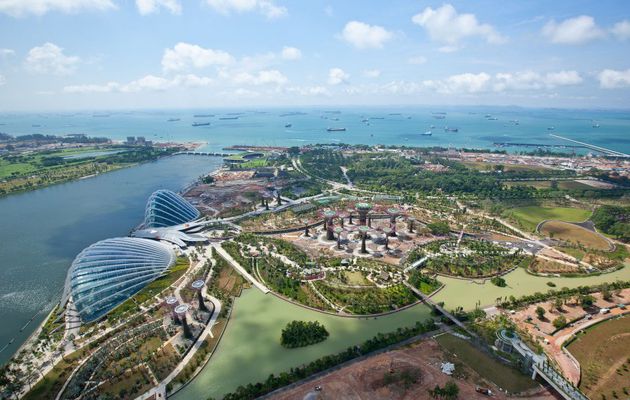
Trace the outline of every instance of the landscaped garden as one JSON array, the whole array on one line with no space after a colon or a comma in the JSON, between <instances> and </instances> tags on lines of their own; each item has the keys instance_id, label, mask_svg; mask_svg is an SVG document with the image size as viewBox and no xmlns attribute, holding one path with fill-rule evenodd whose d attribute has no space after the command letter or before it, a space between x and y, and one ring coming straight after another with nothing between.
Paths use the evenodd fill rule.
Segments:
<instances>
[{"instance_id":1,"label":"landscaped garden","mask_svg":"<svg viewBox=\"0 0 630 400\"><path fill-rule=\"evenodd\" d=\"M418 259L422 256L429 256L421 268L439 274L471 278L486 277L502 273L518 266L527 266L531 259L520 252L496 245L488 241L465 239L460 242L448 239L432 242L422 247L413 255L413 259Z\"/></svg>"}]
</instances>

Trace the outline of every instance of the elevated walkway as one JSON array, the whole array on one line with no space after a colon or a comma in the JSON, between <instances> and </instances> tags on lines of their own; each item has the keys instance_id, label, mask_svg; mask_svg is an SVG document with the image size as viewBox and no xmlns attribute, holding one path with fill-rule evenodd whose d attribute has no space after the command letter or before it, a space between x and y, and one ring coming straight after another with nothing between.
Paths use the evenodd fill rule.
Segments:
<instances>
[{"instance_id":1,"label":"elevated walkway","mask_svg":"<svg viewBox=\"0 0 630 400\"><path fill-rule=\"evenodd\" d=\"M578 388L574 386L561 374L554 369L546 362L541 362L533 365L532 379L536 379L537 375L539 375L555 389L564 399L571 400L589 400L587 396L582 393Z\"/></svg>"}]
</instances>

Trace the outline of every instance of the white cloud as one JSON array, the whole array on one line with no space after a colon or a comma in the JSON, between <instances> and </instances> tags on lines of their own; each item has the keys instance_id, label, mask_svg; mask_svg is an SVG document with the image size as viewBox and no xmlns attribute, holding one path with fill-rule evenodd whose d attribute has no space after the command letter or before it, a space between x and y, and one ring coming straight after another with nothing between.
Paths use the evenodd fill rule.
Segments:
<instances>
[{"instance_id":1,"label":"white cloud","mask_svg":"<svg viewBox=\"0 0 630 400\"><path fill-rule=\"evenodd\" d=\"M288 93L294 93L303 96L329 96L331 95L330 91L326 88L322 86L308 86L304 87L300 86L296 86L292 87L288 87L284 90Z\"/></svg>"},{"instance_id":2,"label":"white cloud","mask_svg":"<svg viewBox=\"0 0 630 400\"><path fill-rule=\"evenodd\" d=\"M425 64L427 61L426 57L422 56L413 56L408 59L408 63L414 65L418 65Z\"/></svg>"},{"instance_id":3,"label":"white cloud","mask_svg":"<svg viewBox=\"0 0 630 400\"><path fill-rule=\"evenodd\" d=\"M137 80L135 80L119 88L121 92L137 92L145 90L162 91L167 89L173 86L174 82L165 78L152 75L147 75Z\"/></svg>"},{"instance_id":4,"label":"white cloud","mask_svg":"<svg viewBox=\"0 0 630 400\"><path fill-rule=\"evenodd\" d=\"M185 75L178 75L170 79L165 78L152 75L148 75L139 79L123 84L116 82L109 82L105 84L95 84L73 85L65 86L62 90L66 93L102 93L121 92L125 93L145 91L163 91L168 89L182 87L191 88L206 87L214 84L215 82L212 78L190 74Z\"/></svg>"},{"instance_id":5,"label":"white cloud","mask_svg":"<svg viewBox=\"0 0 630 400\"><path fill-rule=\"evenodd\" d=\"M136 5L138 10L141 15L146 15L154 13L159 12L160 8L165 8L171 13L177 15L181 14L182 10L182 7L179 0L136 0Z\"/></svg>"},{"instance_id":6,"label":"white cloud","mask_svg":"<svg viewBox=\"0 0 630 400\"><path fill-rule=\"evenodd\" d=\"M65 86L63 89L64 92L69 93L106 93L116 91L121 87L117 82L110 82L103 85L94 84L74 85Z\"/></svg>"},{"instance_id":7,"label":"white cloud","mask_svg":"<svg viewBox=\"0 0 630 400\"><path fill-rule=\"evenodd\" d=\"M390 40L394 35L381 26L371 25L357 21L350 21L345 26L340 36L347 42L359 49L372 48L382 48L384 43Z\"/></svg>"},{"instance_id":8,"label":"white cloud","mask_svg":"<svg viewBox=\"0 0 630 400\"><path fill-rule=\"evenodd\" d=\"M583 82L582 78L577 71L571 70L569 71L561 71L553 73L547 73L544 78L546 84L551 87L571 85L575 85L579 84Z\"/></svg>"},{"instance_id":9,"label":"white cloud","mask_svg":"<svg viewBox=\"0 0 630 400\"><path fill-rule=\"evenodd\" d=\"M329 70L328 79L328 84L331 85L338 85L342 83L347 83L348 80L350 76L344 71L340 68L332 68Z\"/></svg>"},{"instance_id":10,"label":"white cloud","mask_svg":"<svg viewBox=\"0 0 630 400\"><path fill-rule=\"evenodd\" d=\"M15 54L15 51L11 49L5 48L0 48L0 60L1 58L5 58L16 55Z\"/></svg>"},{"instance_id":11,"label":"white cloud","mask_svg":"<svg viewBox=\"0 0 630 400\"><path fill-rule=\"evenodd\" d=\"M417 14L412 17L412 22L424 28L430 36L432 40L444 43L453 48L459 44L461 40L467 37L476 36L484 38L488 43L497 44L504 43L507 39L501 35L490 24L480 24L474 14L458 14L455 8L450 4L445 4L436 9L429 7L425 8L421 13Z\"/></svg>"},{"instance_id":12,"label":"white cloud","mask_svg":"<svg viewBox=\"0 0 630 400\"><path fill-rule=\"evenodd\" d=\"M235 60L229 53L219 50L208 49L188 43L180 42L171 49L165 49L162 60L162 66L165 71L179 71L194 68L203 68L214 65L226 65L231 63Z\"/></svg>"},{"instance_id":13,"label":"white cloud","mask_svg":"<svg viewBox=\"0 0 630 400\"><path fill-rule=\"evenodd\" d=\"M363 72L363 76L369 78L376 78L380 77L381 73L382 72L378 69L372 69L368 70L364 70Z\"/></svg>"},{"instance_id":14,"label":"white cloud","mask_svg":"<svg viewBox=\"0 0 630 400\"><path fill-rule=\"evenodd\" d=\"M62 75L67 75L73 73L81 59L76 56L67 56L63 54L63 49L55 44L49 42L40 46L32 48L29 52L25 61L26 68L31 71L36 73Z\"/></svg>"},{"instance_id":15,"label":"white cloud","mask_svg":"<svg viewBox=\"0 0 630 400\"><path fill-rule=\"evenodd\" d=\"M233 83L239 85L243 85L243 84L259 86L260 85L267 85L271 84L276 85L283 85L288 82L288 78L279 71L277 70L263 70L256 73L244 72L239 72L232 74L226 71L221 71L219 75L223 79L228 80Z\"/></svg>"},{"instance_id":16,"label":"white cloud","mask_svg":"<svg viewBox=\"0 0 630 400\"><path fill-rule=\"evenodd\" d=\"M282 58L286 60L296 60L301 58L302 56L301 50L297 48L293 47L289 47L285 46L282 50L281 55Z\"/></svg>"},{"instance_id":17,"label":"white cloud","mask_svg":"<svg viewBox=\"0 0 630 400\"><path fill-rule=\"evenodd\" d=\"M51 11L58 11L66 13L74 13L85 10L104 11L117 8L115 4L110 0L0 0L0 12L15 17L21 17L29 15L43 15Z\"/></svg>"},{"instance_id":18,"label":"white cloud","mask_svg":"<svg viewBox=\"0 0 630 400\"><path fill-rule=\"evenodd\" d=\"M600 87L607 89L621 88L626 87L630 87L630 69L623 70L619 70L605 69L598 74L598 79L600 83Z\"/></svg>"},{"instance_id":19,"label":"white cloud","mask_svg":"<svg viewBox=\"0 0 630 400\"><path fill-rule=\"evenodd\" d=\"M493 75L483 72L475 74L473 73L465 73L451 76L443 79L431 80L426 80L422 82L423 87L444 94L469 94L485 92L501 92L508 91L552 89L561 86L577 85L583 82L583 79L577 71L570 70L566 71L551 72L543 74L534 71L504 72Z\"/></svg>"},{"instance_id":20,"label":"white cloud","mask_svg":"<svg viewBox=\"0 0 630 400\"><path fill-rule=\"evenodd\" d=\"M190 88L197 87L206 87L214 84L216 82L212 78L203 76L199 76L192 74L185 75L180 75L176 76L173 80L174 85L179 86L192 87Z\"/></svg>"},{"instance_id":21,"label":"white cloud","mask_svg":"<svg viewBox=\"0 0 630 400\"><path fill-rule=\"evenodd\" d=\"M257 11L264 15L270 19L274 19L284 17L288 15L288 11L285 7L276 5L273 0L206 0L206 3L215 10L223 14L228 15L234 12L241 13L246 12Z\"/></svg>"},{"instance_id":22,"label":"white cloud","mask_svg":"<svg viewBox=\"0 0 630 400\"><path fill-rule=\"evenodd\" d=\"M470 73L465 73L451 76L445 79L439 80L427 80L423 81L423 85L440 93L450 94L455 93L475 93L487 90L492 76L484 72L476 74Z\"/></svg>"},{"instance_id":23,"label":"white cloud","mask_svg":"<svg viewBox=\"0 0 630 400\"><path fill-rule=\"evenodd\" d=\"M628 20L624 20L615 24L611 30L612 34L620 40L626 40L630 39L630 21Z\"/></svg>"},{"instance_id":24,"label":"white cloud","mask_svg":"<svg viewBox=\"0 0 630 400\"><path fill-rule=\"evenodd\" d=\"M558 86L563 86L576 85L582 83L583 79L577 71L569 70L571 71L565 71L551 72L546 74L542 74L532 71L524 71L513 73L497 73L494 78L493 90L498 92L506 90L530 90L547 88L548 89L554 88Z\"/></svg>"},{"instance_id":25,"label":"white cloud","mask_svg":"<svg viewBox=\"0 0 630 400\"><path fill-rule=\"evenodd\" d=\"M567 19L559 23L554 20L549 21L542 29L542 34L550 39L551 42L557 44L582 44L605 36L605 32L597 26L592 16L583 15L573 18Z\"/></svg>"}]
</instances>

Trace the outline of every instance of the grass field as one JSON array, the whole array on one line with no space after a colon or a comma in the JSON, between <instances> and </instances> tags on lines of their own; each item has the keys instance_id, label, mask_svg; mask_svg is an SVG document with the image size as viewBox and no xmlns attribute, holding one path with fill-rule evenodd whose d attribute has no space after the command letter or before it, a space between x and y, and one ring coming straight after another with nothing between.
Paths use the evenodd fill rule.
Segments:
<instances>
[{"instance_id":1,"label":"grass field","mask_svg":"<svg viewBox=\"0 0 630 400\"><path fill-rule=\"evenodd\" d=\"M537 386L536 382L532 380L528 376L521 373L517 370L502 364L485 353L477 349L465 340L456 337L448 334L444 334L435 338L437 342L450 353L456 355L457 359L475 371L484 378L494 383L500 387L512 393L519 393Z\"/></svg>"},{"instance_id":2,"label":"grass field","mask_svg":"<svg viewBox=\"0 0 630 400\"><path fill-rule=\"evenodd\" d=\"M568 346L568 349L580 363L582 373L580 387L590 398L597 399L603 398L610 399L622 398L626 399L630 397L630 317L626 316L625 318L610 320L596 325L588 329Z\"/></svg>"},{"instance_id":3,"label":"grass field","mask_svg":"<svg viewBox=\"0 0 630 400\"><path fill-rule=\"evenodd\" d=\"M485 171L494 170L497 165L503 165L505 171L549 171L549 168L541 166L520 165L502 164L496 164L484 162L467 161L462 163L468 167L474 169L481 171Z\"/></svg>"},{"instance_id":4,"label":"grass field","mask_svg":"<svg viewBox=\"0 0 630 400\"><path fill-rule=\"evenodd\" d=\"M546 180L542 180L538 181L506 181L505 184L510 187L519 186L529 186L533 187L537 189L546 189L551 188L552 181ZM579 182L573 181L558 181L558 189L567 190L583 189L589 190L593 190L593 187Z\"/></svg>"},{"instance_id":5,"label":"grass field","mask_svg":"<svg viewBox=\"0 0 630 400\"><path fill-rule=\"evenodd\" d=\"M570 222L580 222L585 220L590 217L591 213L589 210L574 208L557 207L553 208L549 208L537 206L528 206L524 207L519 207L506 210L504 215L515 220L524 228L530 231L534 231L539 222L550 219Z\"/></svg>"},{"instance_id":6,"label":"grass field","mask_svg":"<svg viewBox=\"0 0 630 400\"><path fill-rule=\"evenodd\" d=\"M599 250L609 250L611 246L610 246L609 242L599 235L582 227L572 224L560 221L547 221L540 228L541 233L551 238L582 245L588 248Z\"/></svg>"}]
</instances>

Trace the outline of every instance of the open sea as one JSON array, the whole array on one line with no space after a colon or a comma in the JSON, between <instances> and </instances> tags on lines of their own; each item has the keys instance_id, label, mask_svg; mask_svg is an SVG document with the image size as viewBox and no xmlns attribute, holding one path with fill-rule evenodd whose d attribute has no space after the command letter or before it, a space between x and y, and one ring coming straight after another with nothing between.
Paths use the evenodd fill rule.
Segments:
<instances>
[{"instance_id":1,"label":"open sea","mask_svg":"<svg viewBox=\"0 0 630 400\"><path fill-rule=\"evenodd\" d=\"M357 108L243 109L213 109L95 112L30 114L24 113L0 113L0 132L16 135L34 133L62 135L72 133L84 133L91 136L102 136L122 141L128 136L143 136L149 141L201 141L207 143L201 150L218 151L227 145L238 144L280 146L297 146L310 143L332 143L369 144L482 148L496 148L494 143L503 142L542 144L572 144L549 136L554 134L623 152L630 153L630 111L535 109L500 107L443 107L421 108L414 107L382 108ZM340 132L327 132L327 128L346 128ZM192 123L210 123L210 125L193 127ZM516 147L507 147L508 151L524 150ZM457 128L458 132L446 131L446 127ZM430 131L432 135L422 135Z\"/></svg>"}]
</instances>

